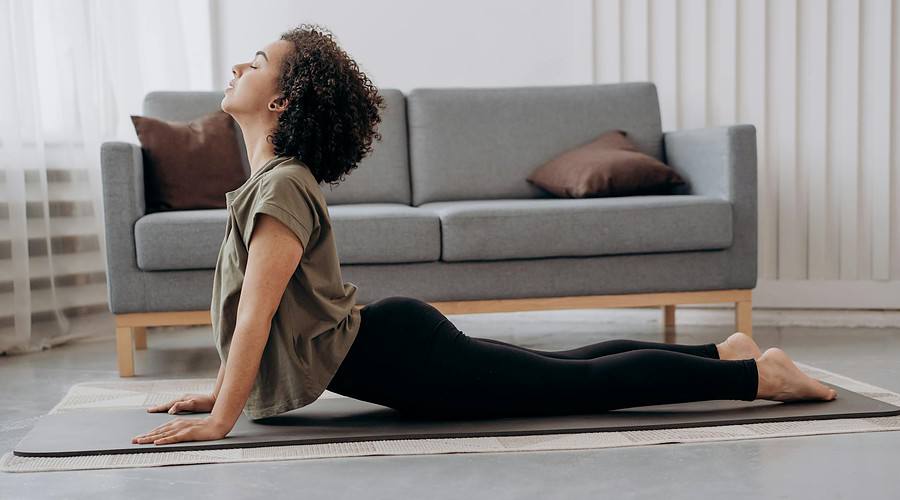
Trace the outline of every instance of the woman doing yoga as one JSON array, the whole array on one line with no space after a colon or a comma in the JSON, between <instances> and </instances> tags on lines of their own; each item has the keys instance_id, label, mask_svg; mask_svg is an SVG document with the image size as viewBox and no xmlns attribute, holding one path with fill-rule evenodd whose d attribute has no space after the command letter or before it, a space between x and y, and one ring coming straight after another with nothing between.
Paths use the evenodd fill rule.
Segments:
<instances>
[{"instance_id":1,"label":"woman doing yoga","mask_svg":"<svg viewBox=\"0 0 900 500\"><path fill-rule=\"evenodd\" d=\"M214 277L211 308L212 330L221 365L212 394L188 394L147 411L210 413L206 418L176 418L133 439L133 443L158 444L221 439L231 431L242 412L252 419L265 418L310 404L326 390L412 414L445 417L565 414L604 411L628 407L718 399L790 401L808 399L831 400L837 396L832 389L804 374L781 349L771 348L762 353L750 337L738 331L720 343L689 345L627 340L608 340L568 350L545 352L491 339L467 336L432 305L412 297L390 296L358 307L356 284L343 282L329 211L320 184L342 181L370 151L385 102L374 85L338 45L331 33L314 25L300 25L258 51L250 61L235 65L220 107L241 125L251 171L244 185L226 194L228 217Z\"/></svg>"}]
</instances>

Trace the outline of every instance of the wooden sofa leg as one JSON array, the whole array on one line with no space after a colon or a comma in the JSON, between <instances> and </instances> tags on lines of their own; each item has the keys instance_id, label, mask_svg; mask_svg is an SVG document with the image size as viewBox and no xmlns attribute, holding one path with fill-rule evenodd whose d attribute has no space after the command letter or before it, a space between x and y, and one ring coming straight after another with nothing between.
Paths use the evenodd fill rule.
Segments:
<instances>
[{"instance_id":1,"label":"wooden sofa leg","mask_svg":"<svg viewBox=\"0 0 900 500\"><path fill-rule=\"evenodd\" d=\"M663 305L663 318L665 327L675 327L675 305Z\"/></svg>"},{"instance_id":2,"label":"wooden sofa leg","mask_svg":"<svg viewBox=\"0 0 900 500\"><path fill-rule=\"evenodd\" d=\"M134 344L136 350L147 350L147 338L146 327L141 326L139 327L133 327L134 335Z\"/></svg>"},{"instance_id":3,"label":"wooden sofa leg","mask_svg":"<svg viewBox=\"0 0 900 500\"><path fill-rule=\"evenodd\" d=\"M668 343L675 343L675 313L676 305L672 304L672 305L662 305L663 313L664 341Z\"/></svg>"},{"instance_id":4,"label":"wooden sofa leg","mask_svg":"<svg viewBox=\"0 0 900 500\"><path fill-rule=\"evenodd\" d=\"M129 377L134 376L134 328L130 327L116 327L116 344L118 368L120 377Z\"/></svg>"},{"instance_id":5,"label":"wooden sofa leg","mask_svg":"<svg viewBox=\"0 0 900 500\"><path fill-rule=\"evenodd\" d=\"M745 333L747 335L752 337L752 299L744 301L739 301L735 302L735 317L736 331Z\"/></svg>"}]
</instances>

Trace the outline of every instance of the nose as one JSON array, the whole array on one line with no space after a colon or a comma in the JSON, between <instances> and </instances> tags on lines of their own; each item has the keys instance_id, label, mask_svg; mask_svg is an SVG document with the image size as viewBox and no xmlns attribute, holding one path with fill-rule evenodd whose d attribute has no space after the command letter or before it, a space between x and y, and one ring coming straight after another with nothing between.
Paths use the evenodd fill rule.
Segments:
<instances>
[{"instance_id":1,"label":"nose","mask_svg":"<svg viewBox=\"0 0 900 500\"><path fill-rule=\"evenodd\" d=\"M236 77L242 74L244 70L248 65L249 67L249 63L239 63L232 66L232 74Z\"/></svg>"}]
</instances>

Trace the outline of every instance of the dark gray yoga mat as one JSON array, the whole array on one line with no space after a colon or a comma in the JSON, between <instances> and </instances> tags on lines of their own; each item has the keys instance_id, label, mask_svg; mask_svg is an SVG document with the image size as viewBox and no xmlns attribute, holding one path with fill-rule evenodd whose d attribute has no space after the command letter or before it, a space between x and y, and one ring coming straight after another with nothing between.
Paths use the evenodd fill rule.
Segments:
<instances>
[{"instance_id":1,"label":"dark gray yoga mat","mask_svg":"<svg viewBox=\"0 0 900 500\"><path fill-rule=\"evenodd\" d=\"M43 416L13 450L14 455L26 457L51 457L159 452L399 439L476 437L681 428L782 421L872 417L900 414L900 407L876 400L835 385L822 382L838 391L837 399L830 401L809 401L791 402L719 400L636 407L603 413L574 415L441 420L406 416L390 408L350 398L321 398L309 405L268 419L252 421L242 415L228 436L222 440L186 442L162 445L131 443L131 439L175 418L168 413L149 413L144 409L110 409L65 411ZM183 413L181 418L203 418L209 414Z\"/></svg>"}]
</instances>

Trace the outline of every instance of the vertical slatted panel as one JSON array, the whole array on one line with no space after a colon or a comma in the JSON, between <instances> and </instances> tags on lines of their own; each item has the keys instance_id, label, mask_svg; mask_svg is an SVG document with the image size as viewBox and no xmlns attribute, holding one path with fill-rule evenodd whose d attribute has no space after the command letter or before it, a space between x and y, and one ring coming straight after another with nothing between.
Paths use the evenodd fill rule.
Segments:
<instances>
[{"instance_id":1,"label":"vertical slatted panel","mask_svg":"<svg viewBox=\"0 0 900 500\"><path fill-rule=\"evenodd\" d=\"M776 200L775 209L768 212L769 217L767 224L775 226L777 243L777 278L782 279L797 279L802 277L799 272L805 266L796 236L800 233L797 218L797 199L798 195L796 175L797 103L797 29L797 6L795 0L769 0L768 6L769 38L768 60L771 70L767 75L767 88L770 120L768 124L769 146L768 150L769 164L766 187L769 191L769 198Z\"/></svg>"},{"instance_id":2,"label":"vertical slatted panel","mask_svg":"<svg viewBox=\"0 0 900 500\"><path fill-rule=\"evenodd\" d=\"M598 31L596 35L597 73L597 83L610 83L623 81L622 77L621 36L620 29L624 29L621 24L620 9L620 0L596 0L595 16L596 16L594 25Z\"/></svg>"},{"instance_id":3,"label":"vertical slatted panel","mask_svg":"<svg viewBox=\"0 0 900 500\"><path fill-rule=\"evenodd\" d=\"M679 85L680 111L681 122L679 128L691 129L706 127L706 101L707 97L706 74L706 55L707 51L706 34L706 0L681 0L679 7L679 59L680 65L678 69L679 77Z\"/></svg>"},{"instance_id":4,"label":"vertical slatted panel","mask_svg":"<svg viewBox=\"0 0 900 500\"><path fill-rule=\"evenodd\" d=\"M650 16L651 32L651 63L650 74L652 79L656 84L660 102L662 125L663 130L674 130L679 128L680 116L678 94L678 52L679 54L677 12L678 0L651 0Z\"/></svg>"},{"instance_id":5,"label":"vertical slatted panel","mask_svg":"<svg viewBox=\"0 0 900 500\"><path fill-rule=\"evenodd\" d=\"M889 201L885 204L889 207L891 242L889 252L891 260L891 268L890 279L895 280L900 280L900 34L897 33L900 28L900 7L894 5L892 16L892 42L891 46L892 80L891 86L892 94L891 105L892 119L891 123L892 129L891 165L892 175L892 183L885 180L885 184L892 184L892 191Z\"/></svg>"},{"instance_id":6,"label":"vertical slatted panel","mask_svg":"<svg viewBox=\"0 0 900 500\"><path fill-rule=\"evenodd\" d=\"M860 151L859 169L861 173L862 191L860 257L860 280L887 280L889 273L890 215L889 211L890 193L890 159L890 119L891 83L891 23L892 15L891 0L868 0L862 3L862 54L860 77L862 85Z\"/></svg>"},{"instance_id":7,"label":"vertical slatted panel","mask_svg":"<svg viewBox=\"0 0 900 500\"><path fill-rule=\"evenodd\" d=\"M737 0L715 0L709 2L708 24L709 28L708 91L708 126L729 125L736 123L737 117L737 97L736 93L737 77L737 53L736 49L737 35Z\"/></svg>"},{"instance_id":8,"label":"vertical slatted panel","mask_svg":"<svg viewBox=\"0 0 900 500\"><path fill-rule=\"evenodd\" d=\"M766 79L767 71L766 46L766 3L755 0L740 0L738 7L738 66L738 123L754 123L757 129L758 171L757 175L758 193L758 245L759 249L758 264L758 274L761 279L774 279L776 274L776 258L775 237L768 222L771 219L768 214L773 202L766 186L768 161L766 152L768 148L767 132Z\"/></svg>"},{"instance_id":9,"label":"vertical slatted panel","mask_svg":"<svg viewBox=\"0 0 900 500\"><path fill-rule=\"evenodd\" d=\"M829 152L831 172L834 176L831 193L838 219L835 230L837 254L837 273L834 277L840 279L857 279L858 275L859 213L858 207L859 123L859 8L859 2L855 0L832 0L833 14L830 18L832 34L829 40L833 58L829 73L831 86L830 105L834 119L830 121Z\"/></svg>"},{"instance_id":10,"label":"vertical slatted panel","mask_svg":"<svg viewBox=\"0 0 900 500\"><path fill-rule=\"evenodd\" d=\"M623 33L622 62L624 81L649 81L649 59L650 53L648 39L649 35L648 0L627 0L621 4L623 25L628 27Z\"/></svg>"},{"instance_id":11,"label":"vertical slatted panel","mask_svg":"<svg viewBox=\"0 0 900 500\"><path fill-rule=\"evenodd\" d=\"M798 59L798 166L800 173L801 201L799 214L802 219L800 226L807 239L800 245L805 245L807 258L805 278L819 280L826 278L826 238L828 195L827 158L828 92L828 9L823 7L821 0L801 0L798 9L799 28L798 51L801 55Z\"/></svg>"},{"instance_id":12,"label":"vertical slatted panel","mask_svg":"<svg viewBox=\"0 0 900 500\"><path fill-rule=\"evenodd\" d=\"M597 82L651 80L657 84L664 131L741 123L756 124L758 149L759 271L760 279L811 280L900 280L900 84L900 6L893 0L594 0Z\"/></svg>"}]
</instances>

